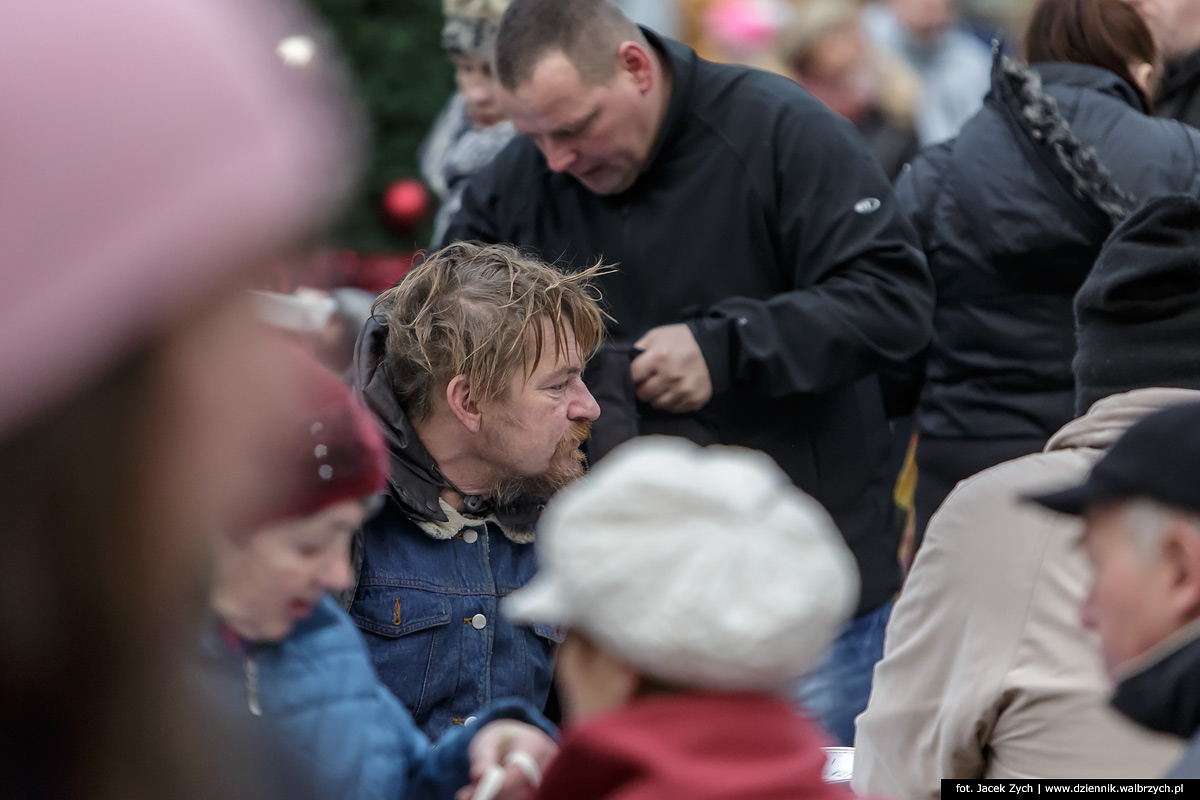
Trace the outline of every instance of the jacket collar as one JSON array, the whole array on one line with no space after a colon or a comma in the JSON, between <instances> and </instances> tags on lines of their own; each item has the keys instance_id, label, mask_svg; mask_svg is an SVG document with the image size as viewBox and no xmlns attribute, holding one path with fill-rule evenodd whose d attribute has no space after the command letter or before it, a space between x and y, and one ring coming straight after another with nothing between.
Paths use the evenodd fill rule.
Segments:
<instances>
[{"instance_id":1,"label":"jacket collar","mask_svg":"<svg viewBox=\"0 0 1200 800\"><path fill-rule=\"evenodd\" d=\"M1182 629L1140 659L1119 678L1111 702L1116 710L1139 724L1152 730L1181 737L1190 737L1200 729L1200 619Z\"/></svg>"},{"instance_id":2,"label":"jacket collar","mask_svg":"<svg viewBox=\"0 0 1200 800\"><path fill-rule=\"evenodd\" d=\"M1107 449L1132 425L1149 414L1172 405L1185 402L1200 401L1200 390L1172 388L1146 388L1115 395L1099 400L1082 416L1067 424L1050 439L1045 448L1046 452L1077 448Z\"/></svg>"},{"instance_id":3,"label":"jacket collar","mask_svg":"<svg viewBox=\"0 0 1200 800\"><path fill-rule=\"evenodd\" d=\"M1130 84L1113 72L1099 67L1084 64L1055 62L1042 62L1029 65L1030 70L1038 74L1044 85L1051 85L1090 89L1118 99L1144 113L1148 112L1138 93Z\"/></svg>"},{"instance_id":4,"label":"jacket collar","mask_svg":"<svg viewBox=\"0 0 1200 800\"><path fill-rule=\"evenodd\" d=\"M394 382L386 357L387 324L383 318L374 316L367 322L356 343L352 373L354 390L380 422L391 460L387 494L404 510L405 514L416 521L448 523L449 518L440 501L441 493L447 482L434 459L421 441L399 402L394 389ZM507 534L509 528L533 526L546 502L541 497L525 496L509 507L488 507L479 509L480 517L491 512Z\"/></svg>"}]
</instances>

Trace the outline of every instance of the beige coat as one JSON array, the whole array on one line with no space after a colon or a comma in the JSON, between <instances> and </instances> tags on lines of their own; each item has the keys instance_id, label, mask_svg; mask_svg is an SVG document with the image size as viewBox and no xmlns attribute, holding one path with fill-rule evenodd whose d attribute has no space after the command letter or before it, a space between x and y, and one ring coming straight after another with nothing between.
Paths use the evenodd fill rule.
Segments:
<instances>
[{"instance_id":1,"label":"beige coat","mask_svg":"<svg viewBox=\"0 0 1200 800\"><path fill-rule=\"evenodd\" d=\"M887 629L884 658L877 666L869 706L858 719L852 787L861 795L911 799L938 797L941 778L1146 778L1160 776L1179 756L1183 742L1139 730L1108 708L1109 686L1094 633L1081 628L1080 611L1090 580L1090 569L1078 545L1080 523L1021 501L1024 495L1077 483L1124 430L1148 413L1174 403L1200 399L1200 390L1144 389L1100 400L1085 416L1069 423L1050 440L1045 451L1000 465L960 483L934 517Z\"/></svg>"}]
</instances>

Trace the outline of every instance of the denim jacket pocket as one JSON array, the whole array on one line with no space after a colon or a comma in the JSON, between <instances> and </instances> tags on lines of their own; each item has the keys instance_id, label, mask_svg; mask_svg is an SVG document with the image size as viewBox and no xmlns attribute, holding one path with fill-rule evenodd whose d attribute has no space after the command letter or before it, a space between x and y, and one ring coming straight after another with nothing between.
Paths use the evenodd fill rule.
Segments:
<instances>
[{"instance_id":1,"label":"denim jacket pocket","mask_svg":"<svg viewBox=\"0 0 1200 800\"><path fill-rule=\"evenodd\" d=\"M431 686L444 667L438 662L454 649L447 640L452 613L451 600L440 594L420 589L368 582L362 582L359 586L350 610L351 617L365 633L372 661L382 681L408 707L414 718L420 719L424 704L436 700L436 687Z\"/></svg>"},{"instance_id":2,"label":"denim jacket pocket","mask_svg":"<svg viewBox=\"0 0 1200 800\"><path fill-rule=\"evenodd\" d=\"M531 626L534 634L555 644L561 644L565 636L565 631L557 626L546 624L535 624Z\"/></svg>"}]
</instances>

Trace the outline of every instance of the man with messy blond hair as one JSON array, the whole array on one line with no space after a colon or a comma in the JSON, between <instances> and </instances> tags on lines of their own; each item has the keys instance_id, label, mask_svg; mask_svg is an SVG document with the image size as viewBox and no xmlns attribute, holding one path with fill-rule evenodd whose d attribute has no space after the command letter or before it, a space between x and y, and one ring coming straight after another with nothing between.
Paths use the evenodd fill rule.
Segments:
<instances>
[{"instance_id":1,"label":"man with messy blond hair","mask_svg":"<svg viewBox=\"0 0 1200 800\"><path fill-rule=\"evenodd\" d=\"M471 720L469 713L494 698L519 695L539 705L546 700L552 671L552 652L561 635L550 626L521 627L500 618L498 600L523 585L534 574L533 526L549 495L582 474L580 448L600 410L581 380L582 369L604 335L604 316L591 281L603 267L565 275L509 246L460 244L438 251L375 302L374 315L360 335L355 356L354 385L385 428L391 459L389 490L382 512L365 526L358 551L361 566L349 611L366 636L372 659L385 684L407 705L419 726L431 737Z\"/></svg>"}]
</instances>

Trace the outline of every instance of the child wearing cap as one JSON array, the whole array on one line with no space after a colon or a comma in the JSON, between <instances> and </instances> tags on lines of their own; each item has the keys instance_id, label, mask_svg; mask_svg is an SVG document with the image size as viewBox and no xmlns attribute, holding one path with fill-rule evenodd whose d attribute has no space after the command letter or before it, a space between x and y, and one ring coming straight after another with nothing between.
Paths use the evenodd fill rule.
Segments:
<instances>
[{"instance_id":1,"label":"child wearing cap","mask_svg":"<svg viewBox=\"0 0 1200 800\"><path fill-rule=\"evenodd\" d=\"M813 667L857 601L858 577L854 561L826 511L794 485L766 454L735 448L701 448L680 438L646 437L620 447L583 480L559 493L550 503L539 527L542 569L531 583L511 596L505 611L516 620L562 625L569 629L558 656L558 677L571 727L536 796L541 800L720 798L724 800L846 796L842 789L822 782L825 736L796 710L788 697L797 680Z\"/></svg>"},{"instance_id":2,"label":"child wearing cap","mask_svg":"<svg viewBox=\"0 0 1200 800\"><path fill-rule=\"evenodd\" d=\"M204 643L207 673L224 698L236 698L246 713L263 719L299 764L311 765L313 781L325 796L359 798L449 798L515 749L528 753L537 762L546 762L556 749L553 740L535 725L552 728L533 707L520 700L498 701L468 724L451 731L434 747L416 726L407 710L378 680L356 626L327 592L343 591L351 582L350 539L367 517L386 480L386 458L382 438L370 415L334 376L305 355L305 368L314 390L315 410L293 447L292 497L253 530L226 534L215 545L212 603L217 619ZM533 791L520 769L510 768L499 797L522 798Z\"/></svg>"}]
</instances>

